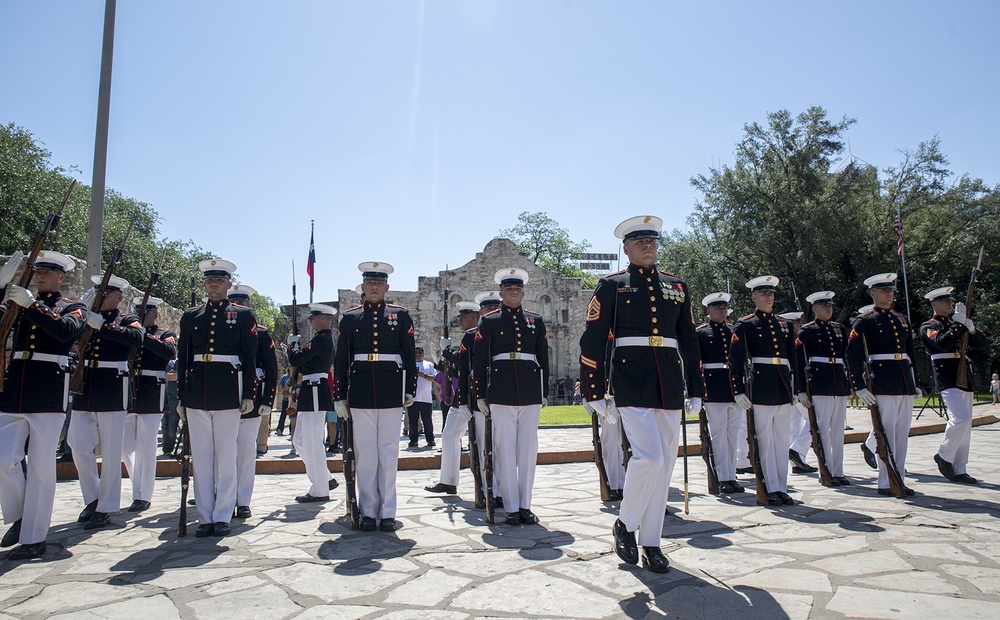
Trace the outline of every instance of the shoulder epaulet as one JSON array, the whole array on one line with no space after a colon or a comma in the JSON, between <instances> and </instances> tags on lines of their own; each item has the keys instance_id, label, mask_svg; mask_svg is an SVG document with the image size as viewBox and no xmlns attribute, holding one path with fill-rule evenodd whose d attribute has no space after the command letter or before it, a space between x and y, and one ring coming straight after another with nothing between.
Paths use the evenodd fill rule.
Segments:
<instances>
[{"instance_id":1,"label":"shoulder epaulet","mask_svg":"<svg viewBox=\"0 0 1000 620\"><path fill-rule=\"evenodd\" d=\"M700 329L708 326L709 325L708 322L706 322L699 325L697 325L696 329Z\"/></svg>"},{"instance_id":2,"label":"shoulder epaulet","mask_svg":"<svg viewBox=\"0 0 1000 620\"><path fill-rule=\"evenodd\" d=\"M362 304L358 304L358 305L348 308L345 312L351 311L362 308Z\"/></svg>"},{"instance_id":3,"label":"shoulder epaulet","mask_svg":"<svg viewBox=\"0 0 1000 620\"><path fill-rule=\"evenodd\" d=\"M467 330L466 329L465 334L473 334L478 331L478 327L474 327Z\"/></svg>"},{"instance_id":4,"label":"shoulder epaulet","mask_svg":"<svg viewBox=\"0 0 1000 620\"><path fill-rule=\"evenodd\" d=\"M816 323L815 318L814 320L809 322L802 325L801 325L800 329L810 325L815 325Z\"/></svg>"},{"instance_id":5,"label":"shoulder epaulet","mask_svg":"<svg viewBox=\"0 0 1000 620\"><path fill-rule=\"evenodd\" d=\"M666 275L671 277L676 278L679 280L684 280L675 274L661 270L658 270L658 273L662 275Z\"/></svg>"},{"instance_id":6,"label":"shoulder epaulet","mask_svg":"<svg viewBox=\"0 0 1000 620\"><path fill-rule=\"evenodd\" d=\"M541 317L540 313L533 311L527 310L523 310L524 315L530 315L534 317L538 317L541 318Z\"/></svg>"},{"instance_id":7,"label":"shoulder epaulet","mask_svg":"<svg viewBox=\"0 0 1000 620\"><path fill-rule=\"evenodd\" d=\"M608 274L602 278L609 278L613 276L620 275L627 272L627 269L622 269L622 270L612 273Z\"/></svg>"},{"instance_id":8,"label":"shoulder epaulet","mask_svg":"<svg viewBox=\"0 0 1000 620\"><path fill-rule=\"evenodd\" d=\"M400 305L393 304L387 303L386 306L389 307L398 309L402 310L406 310L406 308Z\"/></svg>"},{"instance_id":9,"label":"shoulder epaulet","mask_svg":"<svg viewBox=\"0 0 1000 620\"><path fill-rule=\"evenodd\" d=\"M482 314L480 318L482 318L496 314L500 310L499 308L495 308Z\"/></svg>"},{"instance_id":10,"label":"shoulder epaulet","mask_svg":"<svg viewBox=\"0 0 1000 620\"><path fill-rule=\"evenodd\" d=\"M259 323L257 325L258 332L268 332L268 328L264 325Z\"/></svg>"},{"instance_id":11,"label":"shoulder epaulet","mask_svg":"<svg viewBox=\"0 0 1000 620\"><path fill-rule=\"evenodd\" d=\"M754 317L756 315L754 314L749 314L742 317L740 317L739 321L747 320Z\"/></svg>"}]
</instances>

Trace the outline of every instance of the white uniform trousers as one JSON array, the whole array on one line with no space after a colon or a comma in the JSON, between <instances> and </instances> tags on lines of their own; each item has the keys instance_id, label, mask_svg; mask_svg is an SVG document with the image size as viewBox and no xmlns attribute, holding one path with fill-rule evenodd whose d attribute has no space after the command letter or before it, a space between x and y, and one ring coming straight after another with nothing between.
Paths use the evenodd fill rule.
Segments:
<instances>
[{"instance_id":1,"label":"white uniform trousers","mask_svg":"<svg viewBox=\"0 0 1000 620\"><path fill-rule=\"evenodd\" d=\"M938 451L941 458L951 463L956 474L967 473L967 468L971 439L973 396L972 392L952 388L941 391L941 395L949 414L943 440Z\"/></svg>"},{"instance_id":2,"label":"white uniform trousers","mask_svg":"<svg viewBox=\"0 0 1000 620\"><path fill-rule=\"evenodd\" d=\"M157 435L161 422L162 414L145 414L127 413L125 420L123 447L123 460L131 483L133 500L151 501L154 489L156 470Z\"/></svg>"},{"instance_id":3,"label":"white uniform trousers","mask_svg":"<svg viewBox=\"0 0 1000 620\"><path fill-rule=\"evenodd\" d=\"M256 468L257 437L260 427L260 417L240 419L237 435L236 460L236 506L249 506L252 498L255 480Z\"/></svg>"},{"instance_id":4,"label":"white uniform trousers","mask_svg":"<svg viewBox=\"0 0 1000 620\"><path fill-rule=\"evenodd\" d=\"M717 402L704 402L712 446L716 475L719 481L729 481L736 480L736 461L739 448L739 432L741 424L745 426L745 411L734 402L725 403Z\"/></svg>"},{"instance_id":5,"label":"white uniform trousers","mask_svg":"<svg viewBox=\"0 0 1000 620\"><path fill-rule=\"evenodd\" d=\"M493 442L496 476L499 481L506 512L514 512L520 509L530 509L537 461L538 445L538 428L541 404L518 406L490 404L493 432Z\"/></svg>"},{"instance_id":6,"label":"white uniform trousers","mask_svg":"<svg viewBox=\"0 0 1000 620\"><path fill-rule=\"evenodd\" d=\"M32 544L44 542L50 526L56 487L56 466L55 453L66 414L61 412L21 414L0 412L0 505L5 525L22 519L19 544ZM21 464L25 457L25 440L30 438L27 454L27 478L22 471Z\"/></svg>"},{"instance_id":7,"label":"white uniform trousers","mask_svg":"<svg viewBox=\"0 0 1000 620\"><path fill-rule=\"evenodd\" d=\"M909 431L911 423L914 395L876 395L877 404L897 469L905 484L905 464L907 452ZM877 457L878 465L878 488L889 489L889 482L887 470L881 458Z\"/></svg>"},{"instance_id":8,"label":"white uniform trousers","mask_svg":"<svg viewBox=\"0 0 1000 620\"><path fill-rule=\"evenodd\" d=\"M98 500L96 511L104 513L116 513L120 511L121 489L121 467L126 411L105 412L73 411L71 416L67 436L67 442L71 449L78 474L85 505ZM96 450L100 442L102 465L99 475Z\"/></svg>"},{"instance_id":9,"label":"white uniform trousers","mask_svg":"<svg viewBox=\"0 0 1000 620\"><path fill-rule=\"evenodd\" d=\"M439 482L446 485L458 486L459 480L462 438L467 429L467 421L453 409L447 418L442 432L441 443L441 466Z\"/></svg>"},{"instance_id":10,"label":"white uniform trousers","mask_svg":"<svg viewBox=\"0 0 1000 620\"><path fill-rule=\"evenodd\" d=\"M396 483L400 435L399 430L403 412L402 407L383 409L350 409L353 420L357 492L361 516L382 519L395 518L397 504Z\"/></svg>"},{"instance_id":11,"label":"white uniform trousers","mask_svg":"<svg viewBox=\"0 0 1000 620\"><path fill-rule=\"evenodd\" d=\"M767 493L787 492L788 452L790 445L790 418L792 406L789 404L772 406L754 404L753 408L759 453Z\"/></svg>"},{"instance_id":12,"label":"white uniform trousers","mask_svg":"<svg viewBox=\"0 0 1000 620\"><path fill-rule=\"evenodd\" d=\"M194 490L199 524L227 523L231 521L236 503L237 473L236 458L240 413L238 409L208 411L188 408L187 413L194 477Z\"/></svg>"},{"instance_id":13,"label":"white uniform trousers","mask_svg":"<svg viewBox=\"0 0 1000 620\"><path fill-rule=\"evenodd\" d=\"M619 490L623 489L625 477L624 456L620 421L610 423L601 418L600 425L600 442L604 459L604 463L610 490Z\"/></svg>"},{"instance_id":14,"label":"white uniform trousers","mask_svg":"<svg viewBox=\"0 0 1000 620\"><path fill-rule=\"evenodd\" d=\"M298 411L297 421L292 441L293 446L303 462L310 485L308 493L314 497L326 497L330 496L329 481L333 476L329 470L327 462L326 452L323 441L326 430L326 412Z\"/></svg>"},{"instance_id":15,"label":"white uniform trousers","mask_svg":"<svg viewBox=\"0 0 1000 620\"><path fill-rule=\"evenodd\" d=\"M809 418L807 409L802 405L797 402L791 405L790 416L790 448L802 456L803 460L805 461L811 445L811 435Z\"/></svg>"},{"instance_id":16,"label":"white uniform trousers","mask_svg":"<svg viewBox=\"0 0 1000 620\"><path fill-rule=\"evenodd\" d=\"M485 454L485 427L485 416L482 412L476 411L473 414L475 418L475 425L479 455L479 459L481 476L485 483L485 471L486 467ZM494 467L492 486L494 497L498 496L503 497L499 489L499 484L496 467ZM484 487L483 492L484 498L486 491Z\"/></svg>"},{"instance_id":17,"label":"white uniform trousers","mask_svg":"<svg viewBox=\"0 0 1000 620\"><path fill-rule=\"evenodd\" d=\"M865 441L864 440L864 445L870 449L874 454L877 449L877 441L874 432L873 428L869 433Z\"/></svg>"},{"instance_id":18,"label":"white uniform trousers","mask_svg":"<svg viewBox=\"0 0 1000 620\"><path fill-rule=\"evenodd\" d=\"M836 477L844 477L843 463L844 433L847 400L847 396L828 396L818 395L812 397L813 409L816 417L826 463L831 476Z\"/></svg>"},{"instance_id":19,"label":"white uniform trousers","mask_svg":"<svg viewBox=\"0 0 1000 620\"><path fill-rule=\"evenodd\" d=\"M752 465L749 459L749 445L748 440L746 415L744 411L740 416L737 432L735 466L738 469L752 468Z\"/></svg>"},{"instance_id":20,"label":"white uniform trousers","mask_svg":"<svg viewBox=\"0 0 1000 620\"><path fill-rule=\"evenodd\" d=\"M619 518L629 532L638 530L637 541L640 546L659 547L670 482L677 457L681 411L635 407L619 407L620 419L630 443L632 453L626 470L623 497L620 505Z\"/></svg>"}]
</instances>

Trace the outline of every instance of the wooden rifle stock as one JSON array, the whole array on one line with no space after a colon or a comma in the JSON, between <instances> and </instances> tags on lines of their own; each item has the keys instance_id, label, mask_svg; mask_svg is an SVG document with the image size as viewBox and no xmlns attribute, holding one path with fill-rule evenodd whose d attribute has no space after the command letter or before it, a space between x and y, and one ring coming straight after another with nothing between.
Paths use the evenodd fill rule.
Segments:
<instances>
[{"instance_id":1,"label":"wooden rifle stock","mask_svg":"<svg viewBox=\"0 0 1000 620\"><path fill-rule=\"evenodd\" d=\"M182 420L180 433L181 437L181 491L178 532L178 537L185 537L187 533L187 500L189 492L190 484L191 450L188 424L186 420Z\"/></svg>"},{"instance_id":2,"label":"wooden rifle stock","mask_svg":"<svg viewBox=\"0 0 1000 620\"><path fill-rule=\"evenodd\" d=\"M343 468L347 499L347 507L352 529L359 529L361 517L357 496L356 483L356 457L354 441L353 416L349 414L343 424Z\"/></svg>"},{"instance_id":3,"label":"wooden rifle stock","mask_svg":"<svg viewBox=\"0 0 1000 620\"><path fill-rule=\"evenodd\" d=\"M48 236L56 230L66 206L76 185L76 181L74 179L67 190L59 207L58 211L50 213L43 228L36 237L22 269L20 277L17 281L17 285L26 288L30 285L33 274L32 266L38 257ZM7 373L7 342L11 332L18 321L23 309L11 301L0 322L0 393L4 390Z\"/></svg>"},{"instance_id":4,"label":"wooden rifle stock","mask_svg":"<svg viewBox=\"0 0 1000 620\"><path fill-rule=\"evenodd\" d=\"M755 474L756 500L758 505L768 505L768 493L761 462L753 406L746 411L748 433L749 455ZM753 373L752 364L748 358L745 381L746 396L752 400L752 381Z\"/></svg>"},{"instance_id":5,"label":"wooden rifle stock","mask_svg":"<svg viewBox=\"0 0 1000 620\"><path fill-rule=\"evenodd\" d=\"M611 497L610 492L610 485L601 444L598 415L593 412L591 421L592 431L592 437L594 449L595 461L599 476L600 494L602 501L610 501Z\"/></svg>"},{"instance_id":6,"label":"wooden rifle stock","mask_svg":"<svg viewBox=\"0 0 1000 620\"><path fill-rule=\"evenodd\" d=\"M485 464L484 468L485 486L486 521L491 524L495 522L493 483L494 469L493 455L492 424L491 415L484 412L485 416L485 421L484 454Z\"/></svg>"},{"instance_id":7,"label":"wooden rifle stock","mask_svg":"<svg viewBox=\"0 0 1000 620\"><path fill-rule=\"evenodd\" d=\"M906 488L895 461L892 449L889 443L877 402L869 407L872 420L873 432L876 439L876 453L886 467L890 486L890 490L895 497L902 498L906 496ZM873 395L873 370L870 363L870 359L866 339L862 336L865 358L865 381L866 387Z\"/></svg>"},{"instance_id":8,"label":"wooden rifle stock","mask_svg":"<svg viewBox=\"0 0 1000 620\"><path fill-rule=\"evenodd\" d=\"M475 418L475 412L471 412L473 414L468 423L469 445L470 443L469 456L470 468L474 479L475 487L475 491L474 495L476 508L485 508L482 465L480 461L478 439Z\"/></svg>"},{"instance_id":9,"label":"wooden rifle stock","mask_svg":"<svg viewBox=\"0 0 1000 620\"><path fill-rule=\"evenodd\" d=\"M959 349L959 363L956 375L956 385L963 388L969 385L966 355L969 338L969 333L967 330L962 336L961 343ZM967 314L971 309L975 285L980 271L983 258L984 246L981 246L976 266L973 268L967 293L965 304Z\"/></svg>"}]
</instances>

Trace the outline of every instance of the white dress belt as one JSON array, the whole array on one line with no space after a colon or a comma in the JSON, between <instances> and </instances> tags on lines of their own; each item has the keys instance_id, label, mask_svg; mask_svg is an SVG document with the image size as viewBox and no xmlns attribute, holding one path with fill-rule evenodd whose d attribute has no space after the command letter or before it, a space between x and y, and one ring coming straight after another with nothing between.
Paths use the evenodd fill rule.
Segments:
<instances>
[{"instance_id":1,"label":"white dress belt","mask_svg":"<svg viewBox=\"0 0 1000 620\"><path fill-rule=\"evenodd\" d=\"M116 361L92 360L89 359L84 361L84 366L88 368L94 368L115 369L123 373L128 371L128 360Z\"/></svg>"},{"instance_id":2,"label":"white dress belt","mask_svg":"<svg viewBox=\"0 0 1000 620\"><path fill-rule=\"evenodd\" d=\"M402 357L398 354L374 353L369 353L365 354L356 354L352 357L354 361L370 362L389 361L395 362L398 366L402 367Z\"/></svg>"},{"instance_id":3,"label":"white dress belt","mask_svg":"<svg viewBox=\"0 0 1000 620\"><path fill-rule=\"evenodd\" d=\"M238 355L219 355L208 353L206 354L195 354L193 358L193 362L211 363L220 362L230 363L233 367L240 367L242 363Z\"/></svg>"},{"instance_id":4,"label":"white dress belt","mask_svg":"<svg viewBox=\"0 0 1000 620\"><path fill-rule=\"evenodd\" d=\"M148 370L144 369L140 371L140 375L145 376L149 376L154 377L161 381L165 380L165 371Z\"/></svg>"},{"instance_id":5,"label":"white dress belt","mask_svg":"<svg viewBox=\"0 0 1000 620\"><path fill-rule=\"evenodd\" d=\"M68 356L30 351L13 351L11 358L13 360L19 359L25 362L29 360L56 363L63 367L68 366L69 361Z\"/></svg>"},{"instance_id":6,"label":"white dress belt","mask_svg":"<svg viewBox=\"0 0 1000 620\"><path fill-rule=\"evenodd\" d=\"M327 373L321 373L314 373L306 375L302 375L302 382L318 382L327 378Z\"/></svg>"},{"instance_id":7,"label":"white dress belt","mask_svg":"<svg viewBox=\"0 0 1000 620\"><path fill-rule=\"evenodd\" d=\"M872 354L868 357L870 361L896 361L905 360L909 361L910 359L906 353L896 353L894 354Z\"/></svg>"},{"instance_id":8,"label":"white dress belt","mask_svg":"<svg viewBox=\"0 0 1000 620\"><path fill-rule=\"evenodd\" d=\"M703 370L716 370L729 369L729 363L703 363Z\"/></svg>"},{"instance_id":9,"label":"white dress belt","mask_svg":"<svg viewBox=\"0 0 1000 620\"><path fill-rule=\"evenodd\" d=\"M953 352L932 354L930 357L933 360L949 359L953 359L960 358L960 354L957 350Z\"/></svg>"},{"instance_id":10,"label":"white dress belt","mask_svg":"<svg viewBox=\"0 0 1000 620\"><path fill-rule=\"evenodd\" d=\"M790 368L790 363L788 359L780 357L751 357L751 362L755 364L770 365L780 365L782 364Z\"/></svg>"},{"instance_id":11,"label":"white dress belt","mask_svg":"<svg viewBox=\"0 0 1000 620\"><path fill-rule=\"evenodd\" d=\"M659 347L666 347L678 349L678 344L677 339L653 335L651 336L623 337L615 339L615 345L622 347L634 347L638 346Z\"/></svg>"},{"instance_id":12,"label":"white dress belt","mask_svg":"<svg viewBox=\"0 0 1000 620\"><path fill-rule=\"evenodd\" d=\"M812 356L808 358L808 363L816 363L837 364L844 365L844 361L842 358L832 357L824 357Z\"/></svg>"},{"instance_id":13,"label":"white dress belt","mask_svg":"<svg viewBox=\"0 0 1000 620\"><path fill-rule=\"evenodd\" d=\"M493 361L512 360L525 360L535 362L537 365L537 358L534 354L518 352L509 352L500 354L494 355L492 359Z\"/></svg>"}]
</instances>

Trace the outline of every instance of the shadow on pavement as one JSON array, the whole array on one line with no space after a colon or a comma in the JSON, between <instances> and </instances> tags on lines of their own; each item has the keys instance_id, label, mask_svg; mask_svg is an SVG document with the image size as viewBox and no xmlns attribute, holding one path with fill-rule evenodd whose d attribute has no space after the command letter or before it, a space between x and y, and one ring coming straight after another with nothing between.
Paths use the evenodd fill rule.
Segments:
<instances>
[{"instance_id":1,"label":"shadow on pavement","mask_svg":"<svg viewBox=\"0 0 1000 620\"><path fill-rule=\"evenodd\" d=\"M637 579L645 585L648 591L638 592L620 601L619 605L624 615L629 618L665 617L682 619L695 618L766 618L770 620L786 620L790 617L775 598L763 589L741 586L730 588L672 568L668 574L655 574L640 567L621 565L634 574Z\"/></svg>"}]
</instances>

